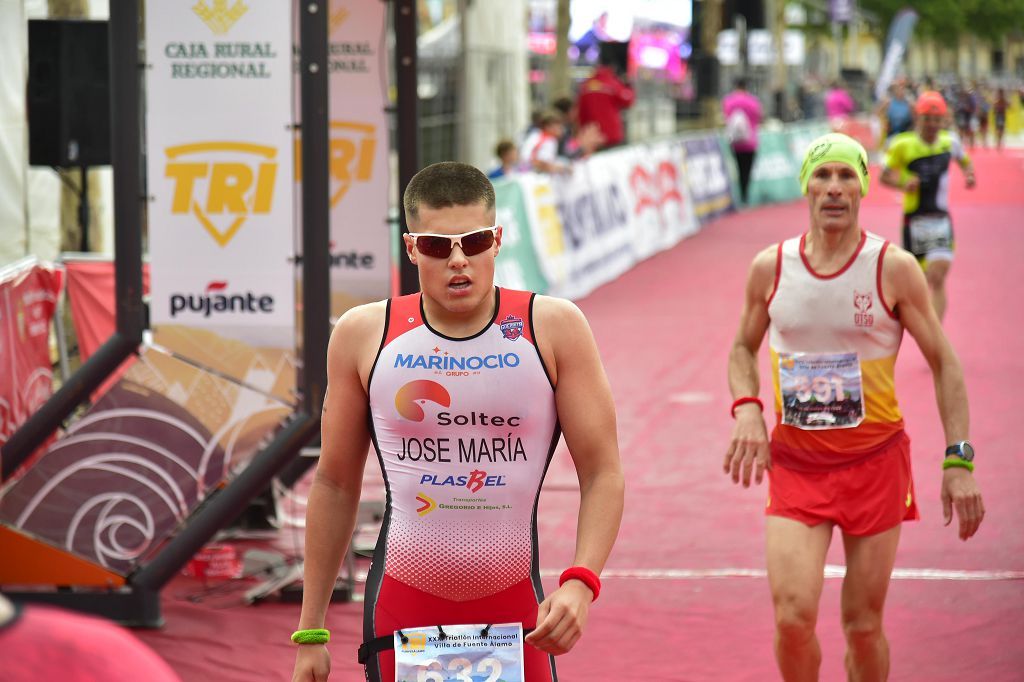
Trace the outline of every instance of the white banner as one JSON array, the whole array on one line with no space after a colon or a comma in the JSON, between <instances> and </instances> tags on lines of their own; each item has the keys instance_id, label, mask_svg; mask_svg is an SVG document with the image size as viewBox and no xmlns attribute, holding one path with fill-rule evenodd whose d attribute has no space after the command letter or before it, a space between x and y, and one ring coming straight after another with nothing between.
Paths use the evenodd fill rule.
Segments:
<instances>
[{"instance_id":1,"label":"white banner","mask_svg":"<svg viewBox=\"0 0 1024 682\"><path fill-rule=\"evenodd\" d=\"M330 235L332 314L338 315L353 304L389 297L390 293L391 269L391 227L387 221L390 176L387 105L387 3L361 0L331 0L329 4L329 111ZM297 179L301 181L301 140L296 136ZM296 109L296 121L302 118Z\"/></svg>"},{"instance_id":2,"label":"white banner","mask_svg":"<svg viewBox=\"0 0 1024 682\"><path fill-rule=\"evenodd\" d=\"M147 165L149 189L149 245L152 273L152 325L176 325L213 330L261 345L282 345L293 338L295 306L293 219L292 50L291 3L199 0L178 0L146 3L147 84Z\"/></svg>"},{"instance_id":3,"label":"white banner","mask_svg":"<svg viewBox=\"0 0 1024 682\"><path fill-rule=\"evenodd\" d=\"M578 299L619 276L639 261L671 247L699 228L692 199L683 175L683 151L679 143L667 141L605 152L573 166L573 174L564 176L529 174L514 177L522 188L538 265L548 284L548 294Z\"/></svg>"}]
</instances>

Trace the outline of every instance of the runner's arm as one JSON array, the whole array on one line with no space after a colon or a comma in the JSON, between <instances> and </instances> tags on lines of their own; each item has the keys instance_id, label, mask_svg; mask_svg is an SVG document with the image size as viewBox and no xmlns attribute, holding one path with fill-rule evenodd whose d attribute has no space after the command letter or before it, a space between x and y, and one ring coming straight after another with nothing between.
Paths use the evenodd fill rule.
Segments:
<instances>
[{"instance_id":1,"label":"runner's arm","mask_svg":"<svg viewBox=\"0 0 1024 682\"><path fill-rule=\"evenodd\" d=\"M365 381L367 353L373 353L383 332L384 308L382 302L352 309L342 316L332 333L328 350L328 390L325 396L321 428L321 454L308 502L306 520L303 602L298 629L324 628L326 612L342 558L352 536L360 496L363 472L370 441L368 426L368 400Z\"/></svg>"},{"instance_id":2,"label":"runner's arm","mask_svg":"<svg viewBox=\"0 0 1024 682\"><path fill-rule=\"evenodd\" d=\"M903 249L890 245L883 260L882 295L899 317L902 324L914 338L933 374L937 402L947 445L969 439L969 414L967 394L961 365L944 332L932 305L925 277L915 258ZM945 470L943 475L942 494L946 523L950 523L952 507L956 508L959 521L959 535L964 541L976 532L984 515L984 507L979 489L971 473L966 469L957 467Z\"/></svg>"},{"instance_id":3,"label":"runner's arm","mask_svg":"<svg viewBox=\"0 0 1024 682\"><path fill-rule=\"evenodd\" d=\"M623 507L624 485L617 439L616 416L611 391L592 332L583 314L576 305L568 300L537 296L534 309L542 342L549 339L550 362L558 419L580 483L581 498L574 565L584 566L599 574L603 568L618 532Z\"/></svg>"},{"instance_id":4,"label":"runner's arm","mask_svg":"<svg viewBox=\"0 0 1024 682\"><path fill-rule=\"evenodd\" d=\"M555 386L555 398L558 418L581 485L575 556L572 565L585 567L600 575L610 553L620 526L624 496L624 483L618 448L615 410L608 381L590 328L581 311L570 301L538 296L533 304L540 349ZM528 643L544 651L557 655L569 651L579 639L586 624L590 603L594 596L586 585L577 580L569 580L545 599L538 609L537 628L527 639Z\"/></svg>"},{"instance_id":5,"label":"runner's arm","mask_svg":"<svg viewBox=\"0 0 1024 682\"><path fill-rule=\"evenodd\" d=\"M743 308L738 331L729 355L728 378L730 390L734 399L759 396L760 387L758 364L758 352L769 325L768 302L774 288L779 256L778 244L760 251L753 261L749 271ZM754 402L737 406L735 412L736 422L732 438L723 463L723 471L731 474L734 482L740 482L741 470L744 487L748 486L756 462L756 483L762 482L764 470L770 466L767 430L762 412Z\"/></svg>"}]
</instances>

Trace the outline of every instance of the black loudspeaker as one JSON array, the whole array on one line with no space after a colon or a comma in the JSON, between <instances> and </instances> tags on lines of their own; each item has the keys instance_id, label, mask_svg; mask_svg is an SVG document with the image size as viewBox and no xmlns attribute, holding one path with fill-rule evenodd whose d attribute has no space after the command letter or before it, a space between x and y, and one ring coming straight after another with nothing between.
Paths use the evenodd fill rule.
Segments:
<instances>
[{"instance_id":1,"label":"black loudspeaker","mask_svg":"<svg viewBox=\"0 0 1024 682\"><path fill-rule=\"evenodd\" d=\"M111 161L110 140L109 50L107 21L31 20L29 24L29 72L27 92L27 103L29 126L29 165L68 167L109 165Z\"/></svg>"},{"instance_id":2,"label":"black loudspeaker","mask_svg":"<svg viewBox=\"0 0 1024 682\"><path fill-rule=\"evenodd\" d=\"M717 57L713 54L698 52L693 55L690 60L690 68L695 76L696 88L696 94L698 98L720 98L720 66Z\"/></svg>"}]
</instances>

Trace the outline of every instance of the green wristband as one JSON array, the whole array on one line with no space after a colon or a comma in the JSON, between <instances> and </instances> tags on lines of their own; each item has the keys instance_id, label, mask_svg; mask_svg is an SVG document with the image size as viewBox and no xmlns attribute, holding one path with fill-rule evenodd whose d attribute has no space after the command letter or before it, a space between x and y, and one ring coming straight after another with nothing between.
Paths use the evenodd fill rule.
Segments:
<instances>
[{"instance_id":1,"label":"green wristband","mask_svg":"<svg viewBox=\"0 0 1024 682\"><path fill-rule=\"evenodd\" d=\"M291 635L291 642L298 644L324 644L330 642L330 632L326 629L307 629L305 630L298 630Z\"/></svg>"},{"instance_id":2,"label":"green wristband","mask_svg":"<svg viewBox=\"0 0 1024 682\"><path fill-rule=\"evenodd\" d=\"M973 473L974 469L974 463L955 456L949 456L944 459L942 466L943 470L956 467L964 468Z\"/></svg>"}]
</instances>

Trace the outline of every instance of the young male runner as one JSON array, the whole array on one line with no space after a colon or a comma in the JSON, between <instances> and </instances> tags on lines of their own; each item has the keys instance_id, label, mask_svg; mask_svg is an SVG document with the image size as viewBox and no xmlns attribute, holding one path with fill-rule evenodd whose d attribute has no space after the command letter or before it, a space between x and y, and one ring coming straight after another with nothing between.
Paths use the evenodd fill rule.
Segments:
<instances>
[{"instance_id":1,"label":"young male runner","mask_svg":"<svg viewBox=\"0 0 1024 682\"><path fill-rule=\"evenodd\" d=\"M934 374L937 400L948 445L944 459L932 454L931 465L944 467L941 496L946 524L956 509L961 540L975 534L985 513L982 498L972 474L974 452L968 440L968 406L961 368L930 303L924 276L911 255L861 228L858 221L859 204L868 187L867 155L862 146L843 134L828 134L811 143L799 176L810 207L810 231L761 251L751 265L739 329L728 363L736 426L724 462L724 471L746 487L769 473L766 531L767 570L775 611L775 653L782 676L787 682L817 680L821 654L815 631L827 550L835 527L841 528L847 567L842 589L842 624L847 642L846 665L850 680L885 680L889 669L889 650L882 626L882 612L903 521L918 518L907 439L895 394L894 367L904 328L914 337ZM760 404L757 352L767 331L770 342L777 421L770 442Z\"/></svg>"},{"instance_id":2,"label":"young male runner","mask_svg":"<svg viewBox=\"0 0 1024 682\"><path fill-rule=\"evenodd\" d=\"M972 164L959 139L944 129L949 111L941 94L932 91L923 93L916 102L917 129L902 133L891 140L886 152L881 182L904 192L903 246L917 258L925 272L935 310L941 322L947 306L945 283L953 258L954 242L949 207L949 168L951 161L956 161L963 171L967 188L974 188L976 181Z\"/></svg>"},{"instance_id":3,"label":"young male runner","mask_svg":"<svg viewBox=\"0 0 1024 682\"><path fill-rule=\"evenodd\" d=\"M599 575L614 543L622 514L623 488L611 394L591 331L579 308L568 301L499 288L493 285L495 259L501 247L502 227L495 225L495 195L489 180L471 165L447 162L426 167L412 179L403 198L411 233L404 236L407 257L418 267L421 293L354 308L345 314L334 329L328 351L328 388L323 415L321 456L307 511L305 589L299 628L303 631L323 628L329 596L353 530L365 460L371 440L380 461L387 488L387 510L367 584L363 634L367 681L394 680L394 654L385 644L401 628L439 625L518 622L534 630L525 640L525 679L531 682L555 681L554 656L569 651L583 633L590 603L600 591ZM581 496L574 567L562 575L561 587L544 599L539 575L536 512L541 483L560 433L564 435L578 474ZM319 643L299 647L293 681L325 680L331 664L326 647Z\"/></svg>"}]
</instances>

